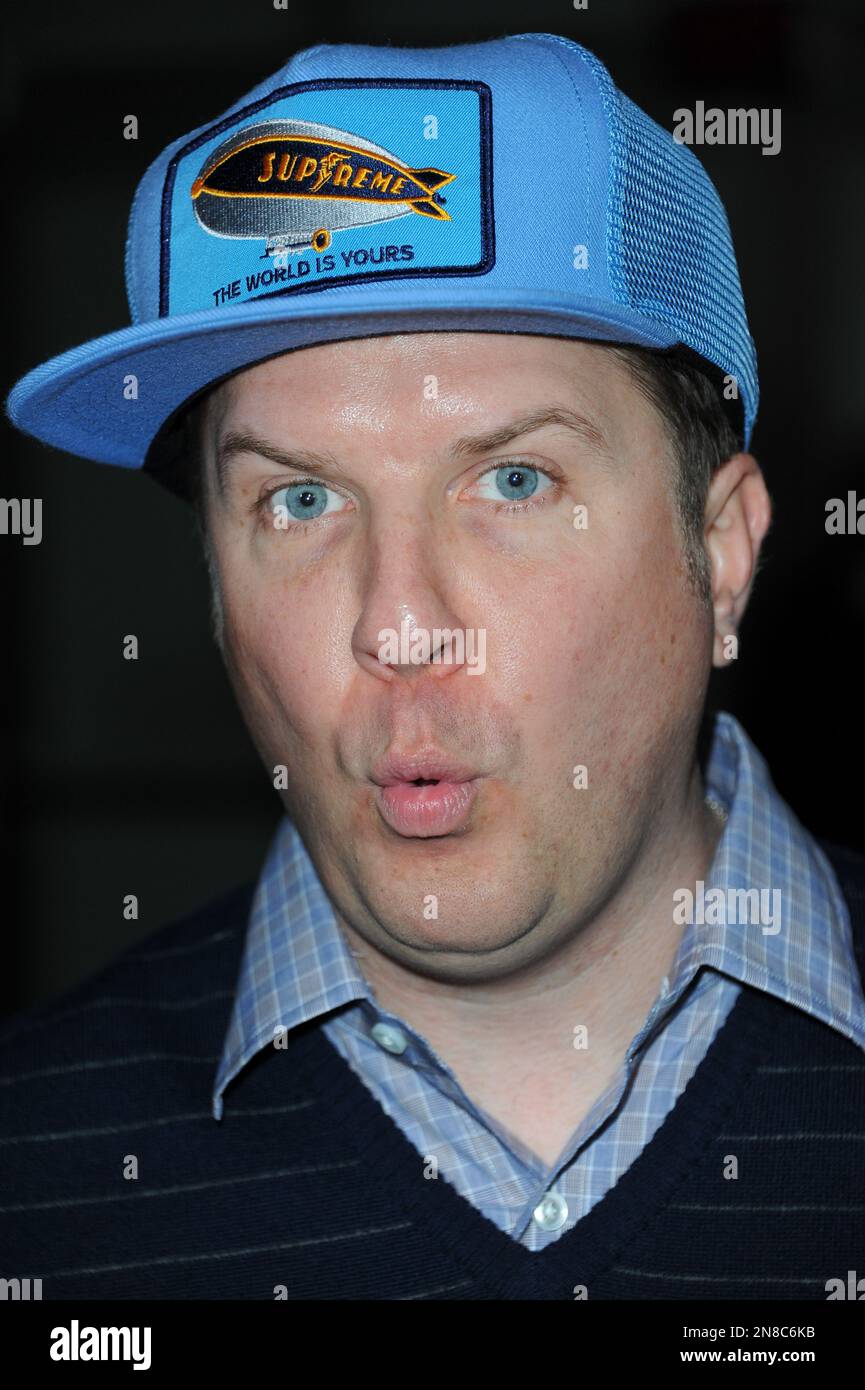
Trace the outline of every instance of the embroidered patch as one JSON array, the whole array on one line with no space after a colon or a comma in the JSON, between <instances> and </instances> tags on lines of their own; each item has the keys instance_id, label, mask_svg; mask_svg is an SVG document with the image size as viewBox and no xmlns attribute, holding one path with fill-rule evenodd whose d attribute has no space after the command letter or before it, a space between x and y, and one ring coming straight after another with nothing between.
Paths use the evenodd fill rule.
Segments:
<instances>
[{"instance_id":1,"label":"embroidered patch","mask_svg":"<svg viewBox=\"0 0 865 1390\"><path fill-rule=\"evenodd\" d=\"M163 251L160 281L160 315L191 312L274 295L325 289L334 285L395 277L486 273L494 264L490 132L490 93L485 84L438 81L340 79L287 86L218 124L173 156L163 195Z\"/></svg>"}]
</instances>

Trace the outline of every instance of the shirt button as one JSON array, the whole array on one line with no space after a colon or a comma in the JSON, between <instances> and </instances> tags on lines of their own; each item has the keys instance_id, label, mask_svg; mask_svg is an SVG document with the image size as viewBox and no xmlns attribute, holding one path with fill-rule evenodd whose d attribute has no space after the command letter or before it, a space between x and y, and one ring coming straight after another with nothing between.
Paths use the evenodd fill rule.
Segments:
<instances>
[{"instance_id":1,"label":"shirt button","mask_svg":"<svg viewBox=\"0 0 865 1390\"><path fill-rule=\"evenodd\" d=\"M533 1212L533 1219L542 1230L553 1231L560 1229L566 1222L568 1215L568 1206L564 1198L555 1192L549 1191L542 1199Z\"/></svg>"},{"instance_id":2,"label":"shirt button","mask_svg":"<svg viewBox=\"0 0 865 1390\"><path fill-rule=\"evenodd\" d=\"M402 1054L408 1046L408 1040L402 1030L394 1026L384 1023L377 1023L371 1029L371 1037L385 1050L396 1055Z\"/></svg>"}]
</instances>

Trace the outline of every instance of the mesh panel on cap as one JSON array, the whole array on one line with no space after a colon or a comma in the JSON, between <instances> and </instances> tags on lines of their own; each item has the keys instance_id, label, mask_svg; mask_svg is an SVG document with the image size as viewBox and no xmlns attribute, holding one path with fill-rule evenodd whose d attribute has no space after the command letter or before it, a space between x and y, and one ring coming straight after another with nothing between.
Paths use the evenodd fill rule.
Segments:
<instances>
[{"instance_id":1,"label":"mesh panel on cap","mask_svg":"<svg viewBox=\"0 0 865 1390\"><path fill-rule=\"evenodd\" d=\"M621 302L673 328L684 344L737 380L746 438L750 433L756 414L758 395L755 348L748 328L730 231L724 207L699 160L615 87L606 69L587 49L581 52L598 81L609 126L611 149L611 181L607 225L607 255L612 292Z\"/></svg>"}]
</instances>

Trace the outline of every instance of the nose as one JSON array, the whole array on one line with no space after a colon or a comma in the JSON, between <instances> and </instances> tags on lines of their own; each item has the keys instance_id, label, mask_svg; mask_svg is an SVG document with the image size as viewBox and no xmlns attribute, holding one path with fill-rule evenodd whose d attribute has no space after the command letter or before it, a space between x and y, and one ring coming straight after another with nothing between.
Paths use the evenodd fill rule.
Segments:
<instances>
[{"instance_id":1,"label":"nose","mask_svg":"<svg viewBox=\"0 0 865 1390\"><path fill-rule=\"evenodd\" d=\"M368 537L361 610L351 639L355 659L364 670L384 681L448 678L466 666L465 627L456 609L459 605L454 586L458 574L451 543L443 536L436 537L428 515L411 518L404 517Z\"/></svg>"}]
</instances>

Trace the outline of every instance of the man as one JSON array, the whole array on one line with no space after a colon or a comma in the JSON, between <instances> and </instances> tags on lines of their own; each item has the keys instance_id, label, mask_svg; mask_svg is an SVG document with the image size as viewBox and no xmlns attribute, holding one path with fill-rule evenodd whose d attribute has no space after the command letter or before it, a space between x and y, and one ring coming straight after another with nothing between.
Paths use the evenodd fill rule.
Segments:
<instances>
[{"instance_id":1,"label":"man","mask_svg":"<svg viewBox=\"0 0 865 1390\"><path fill-rule=\"evenodd\" d=\"M703 719L709 669L732 660L772 509L750 441L757 403L756 366L724 210L696 159L627 101L593 54L552 34L522 36L436 51L319 46L299 54L222 118L169 148L143 178L132 213L126 268L135 326L48 363L16 386L9 412L21 427L83 455L150 471L196 505L213 581L213 624L241 709L286 812L259 880L153 937L64 999L13 1020L5 1032L3 1275L42 1277L45 1298L827 1298L862 1255L858 1162L865 1094L865 868L859 855L817 844L777 795L764 762L735 718Z\"/></svg>"}]
</instances>

